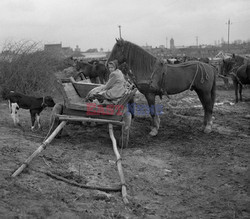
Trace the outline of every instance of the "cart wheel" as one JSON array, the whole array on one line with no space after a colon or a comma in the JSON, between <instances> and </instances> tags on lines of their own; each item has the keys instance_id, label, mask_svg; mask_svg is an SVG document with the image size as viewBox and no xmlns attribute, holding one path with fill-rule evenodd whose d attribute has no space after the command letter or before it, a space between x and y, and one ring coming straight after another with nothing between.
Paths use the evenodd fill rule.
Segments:
<instances>
[{"instance_id":1,"label":"cart wheel","mask_svg":"<svg viewBox=\"0 0 250 219\"><path fill-rule=\"evenodd\" d=\"M64 105L60 104L57 103L53 108L51 113L50 120L50 129L48 134L50 135L56 128L59 124L60 122L57 116L55 115L59 114L60 116L63 112L63 106ZM58 134L57 136L60 136L61 132L62 134L62 129Z\"/></svg>"},{"instance_id":2,"label":"cart wheel","mask_svg":"<svg viewBox=\"0 0 250 219\"><path fill-rule=\"evenodd\" d=\"M119 140L119 146L122 147L126 148L128 145L129 139L130 129L132 117L132 114L130 112L126 112L124 115L123 121L124 119L125 124L122 130L123 134L122 132Z\"/></svg>"}]
</instances>

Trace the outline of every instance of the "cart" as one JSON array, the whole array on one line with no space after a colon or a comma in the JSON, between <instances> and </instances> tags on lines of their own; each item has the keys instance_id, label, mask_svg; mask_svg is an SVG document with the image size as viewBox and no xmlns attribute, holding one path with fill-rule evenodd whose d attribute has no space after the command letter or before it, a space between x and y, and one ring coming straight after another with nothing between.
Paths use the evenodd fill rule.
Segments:
<instances>
[{"instance_id":1,"label":"cart","mask_svg":"<svg viewBox=\"0 0 250 219\"><path fill-rule=\"evenodd\" d=\"M117 146L117 142L114 136L113 125L117 125L121 127L121 146L127 146L129 139L129 130L131 123L131 113L128 112L127 107L128 102L133 98L137 90L133 84L129 84L125 93L116 105L97 105L93 103L87 103L84 98L90 90L101 85L81 82L76 82L73 77L65 79L61 79L56 82L57 87L63 96L64 103L56 104L52 111L51 122L50 129L45 140L29 158L12 174L12 178L18 175L24 170L34 157L36 157L40 152L44 150L49 143L59 134L67 123L72 121L85 122L94 122L108 124L109 133L112 143L114 152L116 156L116 163L121 181L121 190L124 203L128 203L127 197L126 186L121 163L121 158Z\"/></svg>"}]
</instances>

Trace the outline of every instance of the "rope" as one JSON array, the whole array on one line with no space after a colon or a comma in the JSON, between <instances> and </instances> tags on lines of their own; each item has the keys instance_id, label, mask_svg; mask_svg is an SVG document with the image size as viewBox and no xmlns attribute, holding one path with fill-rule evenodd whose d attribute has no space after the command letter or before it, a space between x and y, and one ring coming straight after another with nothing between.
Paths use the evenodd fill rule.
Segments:
<instances>
[{"instance_id":1,"label":"rope","mask_svg":"<svg viewBox=\"0 0 250 219\"><path fill-rule=\"evenodd\" d=\"M194 77L190 85L189 89L190 91L193 85L195 80L198 73L198 66L200 65L197 64L196 72Z\"/></svg>"},{"instance_id":2,"label":"rope","mask_svg":"<svg viewBox=\"0 0 250 219\"><path fill-rule=\"evenodd\" d=\"M200 68L201 74L201 81L200 81L202 85L205 81L206 79L207 81L209 77L209 76L204 64L205 63L197 63L197 66L195 75L190 85L189 89L191 90L192 87L197 76L199 70ZM204 75L205 73L205 79L204 81Z\"/></svg>"}]
</instances>

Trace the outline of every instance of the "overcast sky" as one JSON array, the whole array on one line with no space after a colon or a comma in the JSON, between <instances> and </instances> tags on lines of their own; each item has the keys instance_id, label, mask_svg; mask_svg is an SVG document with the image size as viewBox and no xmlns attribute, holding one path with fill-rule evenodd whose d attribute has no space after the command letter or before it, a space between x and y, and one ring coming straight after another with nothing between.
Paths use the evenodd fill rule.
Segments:
<instances>
[{"instance_id":1,"label":"overcast sky","mask_svg":"<svg viewBox=\"0 0 250 219\"><path fill-rule=\"evenodd\" d=\"M232 23L230 26L230 42L238 39L245 40L250 40L250 0L0 0L0 44L1 48L7 42L11 41L30 40L43 43L61 43L65 47L69 46L75 48L78 44L82 51L92 48L111 50L115 42L115 38L119 38L119 30L118 25L121 25L121 34L124 39L141 46L146 45L150 45L154 47L161 45L169 46L169 40L173 38L176 46L187 45L196 45L196 37L198 37L198 44L213 44L222 38L227 42L228 28L227 22L230 19Z\"/></svg>"}]
</instances>

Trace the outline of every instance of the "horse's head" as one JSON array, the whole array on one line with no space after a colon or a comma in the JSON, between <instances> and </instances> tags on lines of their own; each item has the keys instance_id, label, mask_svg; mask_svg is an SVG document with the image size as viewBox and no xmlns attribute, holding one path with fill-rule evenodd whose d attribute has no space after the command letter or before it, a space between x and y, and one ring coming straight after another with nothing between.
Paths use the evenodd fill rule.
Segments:
<instances>
[{"instance_id":1,"label":"horse's head","mask_svg":"<svg viewBox=\"0 0 250 219\"><path fill-rule=\"evenodd\" d=\"M81 68L81 62L80 61L76 61L75 66L75 68L78 72Z\"/></svg>"},{"instance_id":2,"label":"horse's head","mask_svg":"<svg viewBox=\"0 0 250 219\"><path fill-rule=\"evenodd\" d=\"M233 68L233 67L235 64L235 59L233 58L229 58L227 59L223 59L222 63L221 64L221 74L225 76L229 76L228 75Z\"/></svg>"},{"instance_id":3,"label":"horse's head","mask_svg":"<svg viewBox=\"0 0 250 219\"><path fill-rule=\"evenodd\" d=\"M125 47L126 45L125 41L122 39L116 39L116 43L113 48L109 57L107 61L117 60L119 64L120 64L126 61Z\"/></svg>"},{"instance_id":4,"label":"horse's head","mask_svg":"<svg viewBox=\"0 0 250 219\"><path fill-rule=\"evenodd\" d=\"M82 61L77 61L75 65L76 70L79 71L79 70L86 71L92 70L93 65L90 64L86 62Z\"/></svg>"},{"instance_id":5,"label":"horse's head","mask_svg":"<svg viewBox=\"0 0 250 219\"><path fill-rule=\"evenodd\" d=\"M63 60L64 67L65 66L66 67L70 67L75 66L76 60L71 56L66 58Z\"/></svg>"},{"instance_id":6,"label":"horse's head","mask_svg":"<svg viewBox=\"0 0 250 219\"><path fill-rule=\"evenodd\" d=\"M55 103L52 97L50 96L45 96L43 99L43 101L42 106L47 107L45 106L50 107L54 107L55 105Z\"/></svg>"}]
</instances>

